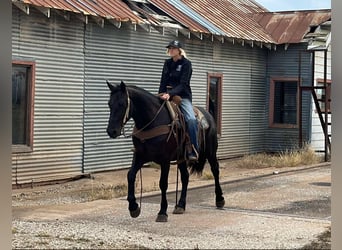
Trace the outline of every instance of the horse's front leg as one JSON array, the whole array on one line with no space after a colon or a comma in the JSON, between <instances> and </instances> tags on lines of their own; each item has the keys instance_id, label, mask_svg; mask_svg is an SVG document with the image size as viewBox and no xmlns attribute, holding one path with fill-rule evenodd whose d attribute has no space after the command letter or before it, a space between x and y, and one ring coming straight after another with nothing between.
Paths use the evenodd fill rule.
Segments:
<instances>
[{"instance_id":1,"label":"horse's front leg","mask_svg":"<svg viewBox=\"0 0 342 250\"><path fill-rule=\"evenodd\" d=\"M169 175L170 163L169 162L161 164L161 172L160 176L159 185L161 192L161 197L160 210L157 217L156 222L167 222L168 217L167 213L167 209L168 205L166 194L168 186L168 177Z\"/></svg>"},{"instance_id":2,"label":"horse's front leg","mask_svg":"<svg viewBox=\"0 0 342 250\"><path fill-rule=\"evenodd\" d=\"M136 201L135 192L135 185L136 175L138 171L139 171L143 164L143 163L140 159L136 154L134 154L131 168L130 169L127 174L128 186L128 192L127 199L129 203L129 207L128 208L130 212L131 217L135 218L139 216L140 214L140 208Z\"/></svg>"},{"instance_id":3,"label":"horse's front leg","mask_svg":"<svg viewBox=\"0 0 342 250\"><path fill-rule=\"evenodd\" d=\"M178 168L180 172L181 176L181 180L182 186L181 195L179 200L173 211L173 214L182 214L185 212L186 202L187 191L189 180L189 173L187 167L186 162L185 162L178 164Z\"/></svg>"}]
</instances>

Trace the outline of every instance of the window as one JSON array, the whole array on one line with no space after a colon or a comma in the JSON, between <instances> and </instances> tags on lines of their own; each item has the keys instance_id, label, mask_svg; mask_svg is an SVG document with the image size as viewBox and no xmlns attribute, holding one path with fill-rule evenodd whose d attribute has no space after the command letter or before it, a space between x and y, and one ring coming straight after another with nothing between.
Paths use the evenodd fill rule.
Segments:
<instances>
[{"instance_id":1,"label":"window","mask_svg":"<svg viewBox=\"0 0 342 250\"><path fill-rule=\"evenodd\" d=\"M270 107L269 125L272 127L286 127L290 128L293 127L297 127L298 121L298 79L271 79L270 92Z\"/></svg>"},{"instance_id":2,"label":"window","mask_svg":"<svg viewBox=\"0 0 342 250\"><path fill-rule=\"evenodd\" d=\"M323 113L327 111L328 112L330 112L331 92L331 80L326 79L326 91L324 88L320 88L316 90L317 96L320 106L320 108ZM324 87L324 79L317 79L316 82L316 86L320 87ZM327 106L327 110L325 107L325 99L326 97L328 101Z\"/></svg>"},{"instance_id":3,"label":"window","mask_svg":"<svg viewBox=\"0 0 342 250\"><path fill-rule=\"evenodd\" d=\"M14 61L12 63L12 148L13 152L32 151L33 137L33 111L34 89L34 84L35 66L34 62Z\"/></svg>"},{"instance_id":4,"label":"window","mask_svg":"<svg viewBox=\"0 0 342 250\"><path fill-rule=\"evenodd\" d=\"M220 136L221 132L221 107L222 83L223 75L220 73L208 73L208 88L207 105L207 109L212 115L213 116L216 123L217 128L217 132Z\"/></svg>"}]
</instances>

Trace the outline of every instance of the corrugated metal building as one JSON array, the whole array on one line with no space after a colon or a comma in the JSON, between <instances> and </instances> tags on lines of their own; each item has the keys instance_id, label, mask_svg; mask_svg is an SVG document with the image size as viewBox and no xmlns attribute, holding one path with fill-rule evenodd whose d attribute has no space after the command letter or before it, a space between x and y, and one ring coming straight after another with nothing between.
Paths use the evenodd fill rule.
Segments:
<instances>
[{"instance_id":1,"label":"corrugated metal building","mask_svg":"<svg viewBox=\"0 0 342 250\"><path fill-rule=\"evenodd\" d=\"M192 87L196 105L206 106L208 94L208 73L218 73L223 76L222 89L222 116L218 155L219 159L234 157L257 152L282 150L293 145L298 139L298 128L270 128L268 122L269 102L269 82L272 77L296 77L298 73L298 51L303 49L303 43L280 46L257 20L254 15L268 14L263 7L252 1L222 1L225 5L215 5L216 12L228 6L234 14L228 19L221 15L230 15L223 11L215 20L215 15L203 11L209 7L199 0L197 6L191 1L160 0L142 1L127 1L115 0L109 1L71 0L67 1L13 0L12 46L14 62L35 62L35 76L33 142L31 150L24 151L14 151L12 156L13 184L20 184L58 179L81 174L130 167L132 152L131 138L108 139L106 129L109 112L107 105L109 92L105 83L106 78L115 83L123 80L128 84L138 85L154 93L157 92L163 62L167 57L165 53L165 45L171 40L176 38L185 42L187 54L193 63ZM310 57L303 58L302 76L307 80L310 70ZM305 131L309 130L310 123L307 116L304 116ZM249 23L240 21L239 13L249 17ZM129 135L132 123L126 125ZM326 20L330 11L323 11ZM282 140L285 134L288 141ZM309 96L305 102L310 103ZM304 108L310 110L310 105Z\"/></svg>"}]
</instances>

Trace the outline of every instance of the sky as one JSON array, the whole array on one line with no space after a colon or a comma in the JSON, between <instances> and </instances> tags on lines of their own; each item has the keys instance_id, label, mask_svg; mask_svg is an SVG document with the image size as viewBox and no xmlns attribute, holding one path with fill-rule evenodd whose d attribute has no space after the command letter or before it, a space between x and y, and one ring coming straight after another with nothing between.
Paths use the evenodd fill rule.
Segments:
<instances>
[{"instance_id":1,"label":"sky","mask_svg":"<svg viewBox=\"0 0 342 250\"><path fill-rule=\"evenodd\" d=\"M301 10L309 10L326 9L330 9L331 7L331 0L254 0L257 2L267 9L272 12L276 11Z\"/></svg>"}]
</instances>

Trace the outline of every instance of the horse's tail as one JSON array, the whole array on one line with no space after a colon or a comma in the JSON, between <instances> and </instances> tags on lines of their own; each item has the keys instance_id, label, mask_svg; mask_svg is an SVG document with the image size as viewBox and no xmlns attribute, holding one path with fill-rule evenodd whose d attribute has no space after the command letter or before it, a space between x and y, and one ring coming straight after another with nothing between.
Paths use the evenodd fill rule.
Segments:
<instances>
[{"instance_id":1,"label":"horse's tail","mask_svg":"<svg viewBox=\"0 0 342 250\"><path fill-rule=\"evenodd\" d=\"M211 162L217 161L216 154L218 146L217 133L215 122L212 116L204 108L200 107L197 108L204 114L204 115L209 125L209 129L208 127L205 131L201 131L204 133L198 133L200 134L199 139L200 145L199 154L199 158L197 162L191 163L190 162L189 169L191 174L196 173L194 174L201 175L202 173L207 159Z\"/></svg>"},{"instance_id":2,"label":"horse's tail","mask_svg":"<svg viewBox=\"0 0 342 250\"><path fill-rule=\"evenodd\" d=\"M206 159L203 154L204 153L200 153L198 161L191 163L189 165L190 174L202 175L203 170L205 165Z\"/></svg>"}]
</instances>

